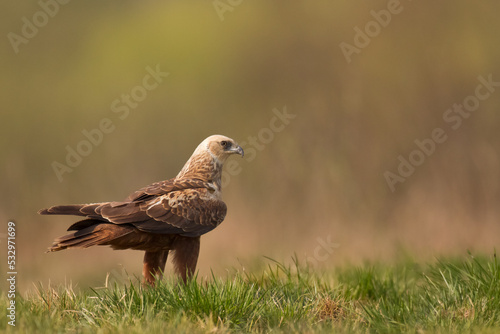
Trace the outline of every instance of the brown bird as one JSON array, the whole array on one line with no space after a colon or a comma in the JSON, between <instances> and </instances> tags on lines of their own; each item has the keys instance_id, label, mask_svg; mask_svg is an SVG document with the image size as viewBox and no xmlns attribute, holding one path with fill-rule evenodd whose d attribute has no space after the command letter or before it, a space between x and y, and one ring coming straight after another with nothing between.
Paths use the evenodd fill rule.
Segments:
<instances>
[{"instance_id":1,"label":"brown bird","mask_svg":"<svg viewBox=\"0 0 500 334\"><path fill-rule=\"evenodd\" d=\"M124 249L145 250L143 270L144 282L153 285L156 279L162 277L169 251L173 251L173 261L176 273L186 282L187 278L192 276L196 267L200 246L200 236L214 229L224 220L227 208L221 197L221 180L223 164L230 155L237 154L244 155L244 151L233 139L219 135L214 135L205 139L197 148L176 177L168 180L155 183L134 192L125 201L55 206L38 211L43 215L51 214L84 216L86 218L71 225L68 230L74 232L56 239L48 251L52 252L72 248L85 248L96 245L107 245L116 250Z\"/></svg>"}]
</instances>

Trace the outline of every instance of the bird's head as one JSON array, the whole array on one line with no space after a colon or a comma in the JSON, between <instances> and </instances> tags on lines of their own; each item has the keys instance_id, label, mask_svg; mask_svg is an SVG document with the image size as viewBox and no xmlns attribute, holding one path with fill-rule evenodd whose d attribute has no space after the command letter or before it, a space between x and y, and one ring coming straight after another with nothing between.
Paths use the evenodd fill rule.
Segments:
<instances>
[{"instance_id":1,"label":"bird's head","mask_svg":"<svg viewBox=\"0 0 500 334\"><path fill-rule=\"evenodd\" d=\"M243 149L237 143L237 142L230 138L222 135L212 135L205 139L198 147L194 153L207 153L222 163L231 155L235 154L239 154L243 157L244 153Z\"/></svg>"},{"instance_id":2,"label":"bird's head","mask_svg":"<svg viewBox=\"0 0 500 334\"><path fill-rule=\"evenodd\" d=\"M177 176L177 178L192 178L214 180L220 180L222 171L222 166L229 156L235 154L239 154L243 157L244 153L243 149L232 139L228 137L220 135L211 135L200 143Z\"/></svg>"}]
</instances>

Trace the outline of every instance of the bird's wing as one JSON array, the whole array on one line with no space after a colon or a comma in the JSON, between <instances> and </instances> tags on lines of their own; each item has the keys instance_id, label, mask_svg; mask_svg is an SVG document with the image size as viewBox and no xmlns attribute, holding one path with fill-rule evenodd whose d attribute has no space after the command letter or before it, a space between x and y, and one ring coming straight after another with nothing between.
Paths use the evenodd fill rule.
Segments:
<instances>
[{"instance_id":1,"label":"bird's wing","mask_svg":"<svg viewBox=\"0 0 500 334\"><path fill-rule=\"evenodd\" d=\"M96 208L96 213L110 222L117 224L130 224L134 226L138 229L145 232L165 234L178 234L184 236L194 237L199 236L210 231L219 225L223 220L226 214L227 209L225 203L211 195L211 190L206 188L187 189L171 191L163 195L155 196L151 199L143 201L139 200L131 202L112 202Z\"/></svg>"},{"instance_id":2,"label":"bird's wing","mask_svg":"<svg viewBox=\"0 0 500 334\"><path fill-rule=\"evenodd\" d=\"M198 179L172 179L166 181L158 182L134 192L124 202L110 202L74 205L63 205L41 210L39 214L64 214L84 216L117 224L130 224L145 232L165 234L178 234L183 236L196 237L208 232L220 224L224 219L227 209L225 203L212 195L216 190L212 184ZM72 225L69 230L79 227L80 222Z\"/></svg>"},{"instance_id":3,"label":"bird's wing","mask_svg":"<svg viewBox=\"0 0 500 334\"><path fill-rule=\"evenodd\" d=\"M150 199L160 195L166 194L173 191L194 188L206 188L213 191L216 189L209 183L198 179L174 179L176 178L163 181L157 182L145 187L138 190L129 195L125 201L142 201Z\"/></svg>"}]
</instances>

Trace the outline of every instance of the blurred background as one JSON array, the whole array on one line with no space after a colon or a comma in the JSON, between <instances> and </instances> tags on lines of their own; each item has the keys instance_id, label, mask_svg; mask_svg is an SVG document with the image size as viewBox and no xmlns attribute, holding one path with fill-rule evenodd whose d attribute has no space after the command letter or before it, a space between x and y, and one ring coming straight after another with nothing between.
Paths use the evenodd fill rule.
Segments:
<instances>
[{"instance_id":1,"label":"blurred background","mask_svg":"<svg viewBox=\"0 0 500 334\"><path fill-rule=\"evenodd\" d=\"M235 157L226 177L224 193L229 212L223 224L203 238L199 264L200 276L225 275L228 270L266 265L268 257L287 262L295 253L300 261L328 270L342 264L376 260L391 261L408 256L431 259L442 255L461 256L469 250L491 254L500 243L500 107L500 88L490 81L500 82L499 3L495 1L329 1L300 2L278 1L71 1L66 4L44 0L2 3L0 27L4 36L0 51L2 191L0 195L0 243L4 245L8 220L14 220L17 227L18 290L25 291L37 283L72 282L83 288L103 285L107 273L118 282L122 273L141 276L142 251L115 251L103 247L46 254L46 248L77 219L67 216L37 216L38 209L58 204L120 200L139 187L175 176L197 145L206 137L220 132L242 143L247 153L244 159ZM427 140L438 127L447 139L433 147ZM449 112L450 107L468 102L470 112ZM426 142L430 154L418 153L417 140ZM410 159L417 165L409 172L399 165ZM5 273L6 246L1 247L1 271Z\"/></svg>"}]
</instances>

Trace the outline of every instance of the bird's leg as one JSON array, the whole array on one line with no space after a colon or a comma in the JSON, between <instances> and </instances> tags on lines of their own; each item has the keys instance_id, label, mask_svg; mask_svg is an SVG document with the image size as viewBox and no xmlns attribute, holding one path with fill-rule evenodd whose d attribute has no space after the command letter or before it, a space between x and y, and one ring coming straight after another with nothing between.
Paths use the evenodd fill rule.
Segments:
<instances>
[{"instance_id":1,"label":"bird's leg","mask_svg":"<svg viewBox=\"0 0 500 334\"><path fill-rule=\"evenodd\" d=\"M197 263L200 247L200 237L187 237L177 236L173 246L174 253L174 257L173 261L176 273L180 276L185 284L188 279L192 277L195 271Z\"/></svg>"},{"instance_id":2,"label":"bird's leg","mask_svg":"<svg viewBox=\"0 0 500 334\"><path fill-rule=\"evenodd\" d=\"M161 251L154 252L146 251L143 262L144 263L143 270L143 274L144 278L143 283L144 285L148 285L154 286L155 282L157 278L161 280L162 279L169 251L165 250Z\"/></svg>"}]
</instances>

